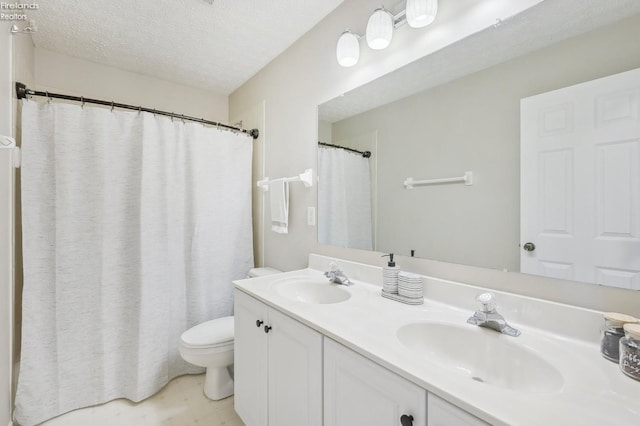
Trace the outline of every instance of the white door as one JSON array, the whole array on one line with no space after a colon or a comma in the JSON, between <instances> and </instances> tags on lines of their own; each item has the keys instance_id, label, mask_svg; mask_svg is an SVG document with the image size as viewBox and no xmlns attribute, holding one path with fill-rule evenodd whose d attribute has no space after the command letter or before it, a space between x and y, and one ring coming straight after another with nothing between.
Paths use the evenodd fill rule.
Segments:
<instances>
[{"instance_id":1,"label":"white door","mask_svg":"<svg viewBox=\"0 0 640 426\"><path fill-rule=\"evenodd\" d=\"M521 261L521 272L640 290L640 69L623 73L528 98L521 100Z\"/></svg>"},{"instance_id":2,"label":"white door","mask_svg":"<svg viewBox=\"0 0 640 426\"><path fill-rule=\"evenodd\" d=\"M341 426L364 425L371 426L408 425L427 425L427 395L425 390L328 338L324 338L324 426Z\"/></svg>"},{"instance_id":3,"label":"white door","mask_svg":"<svg viewBox=\"0 0 640 426\"><path fill-rule=\"evenodd\" d=\"M264 426L268 424L267 397L267 335L264 331L267 319L267 307L260 302L240 291L236 290L234 305L234 394L235 410L247 426Z\"/></svg>"},{"instance_id":4,"label":"white door","mask_svg":"<svg viewBox=\"0 0 640 426\"><path fill-rule=\"evenodd\" d=\"M269 324L271 328L269 332L268 349L269 374L268 384L269 426L322 426L322 335L298 322L270 308L269 315Z\"/></svg>"}]
</instances>

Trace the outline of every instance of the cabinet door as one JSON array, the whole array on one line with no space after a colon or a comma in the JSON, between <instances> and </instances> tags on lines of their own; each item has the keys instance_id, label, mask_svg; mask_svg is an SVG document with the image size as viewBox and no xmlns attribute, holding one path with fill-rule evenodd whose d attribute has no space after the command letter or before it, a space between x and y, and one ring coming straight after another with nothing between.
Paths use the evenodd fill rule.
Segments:
<instances>
[{"instance_id":1,"label":"cabinet door","mask_svg":"<svg viewBox=\"0 0 640 426\"><path fill-rule=\"evenodd\" d=\"M264 330L267 320L267 307L260 302L240 291L236 290L234 306L235 338L234 347L234 396L235 410L247 426L264 426L268 424L267 419L267 335Z\"/></svg>"},{"instance_id":2,"label":"cabinet door","mask_svg":"<svg viewBox=\"0 0 640 426\"><path fill-rule=\"evenodd\" d=\"M428 426L489 426L489 424L446 401L432 394L429 394L428 399Z\"/></svg>"},{"instance_id":3,"label":"cabinet door","mask_svg":"<svg viewBox=\"0 0 640 426\"><path fill-rule=\"evenodd\" d=\"M269 325L273 328L268 332L269 339L268 343L269 375L268 385L269 393L269 426L322 426L322 335L315 331L275 310L269 309Z\"/></svg>"},{"instance_id":4,"label":"cabinet door","mask_svg":"<svg viewBox=\"0 0 640 426\"><path fill-rule=\"evenodd\" d=\"M418 386L380 366L349 349L325 337L324 342L324 420L326 426L351 426L355 425L380 426L402 425L400 419L402 415L413 416L413 425L426 425L426 408L427 398L426 391Z\"/></svg>"}]
</instances>

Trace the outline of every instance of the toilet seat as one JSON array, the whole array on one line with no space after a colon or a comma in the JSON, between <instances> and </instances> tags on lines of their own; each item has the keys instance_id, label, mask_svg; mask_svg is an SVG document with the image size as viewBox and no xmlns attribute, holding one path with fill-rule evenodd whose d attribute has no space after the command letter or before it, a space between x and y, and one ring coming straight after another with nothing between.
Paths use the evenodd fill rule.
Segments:
<instances>
[{"instance_id":1,"label":"toilet seat","mask_svg":"<svg viewBox=\"0 0 640 426\"><path fill-rule=\"evenodd\" d=\"M234 339L234 316L229 316L208 321L197 325L184 332L181 336L181 344L187 348L214 348L228 346L233 347Z\"/></svg>"}]
</instances>

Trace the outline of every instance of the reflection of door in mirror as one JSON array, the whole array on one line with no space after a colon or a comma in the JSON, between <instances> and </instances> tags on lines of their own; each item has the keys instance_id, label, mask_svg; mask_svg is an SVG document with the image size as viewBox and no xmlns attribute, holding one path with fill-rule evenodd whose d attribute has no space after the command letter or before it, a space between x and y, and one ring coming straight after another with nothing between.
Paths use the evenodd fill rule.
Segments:
<instances>
[{"instance_id":1,"label":"reflection of door in mirror","mask_svg":"<svg viewBox=\"0 0 640 426\"><path fill-rule=\"evenodd\" d=\"M521 105L521 169L522 201L521 212L522 272L631 289L640 290L640 69L626 72L524 99ZM533 242L536 250L527 250L524 246L525 242Z\"/></svg>"},{"instance_id":2,"label":"reflection of door in mirror","mask_svg":"<svg viewBox=\"0 0 640 426\"><path fill-rule=\"evenodd\" d=\"M369 250L374 250L375 208L375 201L371 199L375 191L375 160L376 136L375 132L369 132L346 140L332 141L330 135L319 133L320 139L318 149L318 228L318 243ZM362 153L369 152L368 156Z\"/></svg>"}]
</instances>

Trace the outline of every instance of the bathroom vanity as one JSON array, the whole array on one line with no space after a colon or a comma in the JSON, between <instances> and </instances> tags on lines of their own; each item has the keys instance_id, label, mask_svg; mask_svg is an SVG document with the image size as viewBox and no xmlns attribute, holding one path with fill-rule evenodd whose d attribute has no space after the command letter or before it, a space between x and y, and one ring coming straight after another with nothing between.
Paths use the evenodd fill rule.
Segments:
<instances>
[{"instance_id":1,"label":"bathroom vanity","mask_svg":"<svg viewBox=\"0 0 640 426\"><path fill-rule=\"evenodd\" d=\"M598 344L603 313L495 291L499 310L523 334L514 337L468 324L467 319L477 308L475 297L485 289L463 284L425 277L425 305L406 305L380 297L382 268L348 261L337 261L354 284L350 286L331 285L323 275L332 259L310 254L308 269L235 282L235 409L248 426L273 425L447 425L623 425L640 424L640 407L637 403L640 383L623 375L616 364L601 357Z\"/></svg>"}]
</instances>

